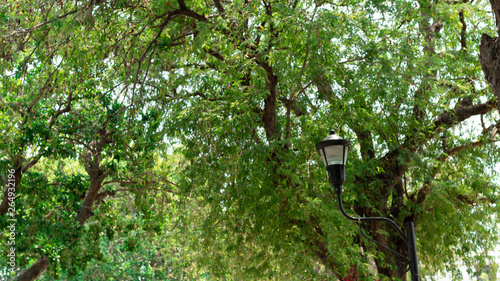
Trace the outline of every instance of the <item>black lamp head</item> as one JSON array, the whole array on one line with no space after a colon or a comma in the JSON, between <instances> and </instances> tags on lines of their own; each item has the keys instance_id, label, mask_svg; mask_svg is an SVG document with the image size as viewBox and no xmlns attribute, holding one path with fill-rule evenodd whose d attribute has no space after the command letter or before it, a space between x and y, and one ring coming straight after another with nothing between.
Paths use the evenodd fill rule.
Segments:
<instances>
[{"instance_id":1,"label":"black lamp head","mask_svg":"<svg viewBox=\"0 0 500 281\"><path fill-rule=\"evenodd\" d=\"M321 142L316 145L316 149L323 159L328 173L331 185L334 187L336 193L342 193L342 186L345 181L345 167L347 158L347 154L349 149L351 145L350 141L343 139L337 135L332 130L328 136Z\"/></svg>"}]
</instances>

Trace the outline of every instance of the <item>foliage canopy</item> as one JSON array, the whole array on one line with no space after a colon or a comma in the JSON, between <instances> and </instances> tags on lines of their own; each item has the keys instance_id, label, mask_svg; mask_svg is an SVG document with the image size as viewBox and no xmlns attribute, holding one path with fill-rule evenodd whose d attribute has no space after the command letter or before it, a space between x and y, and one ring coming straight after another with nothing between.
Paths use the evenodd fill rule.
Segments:
<instances>
[{"instance_id":1,"label":"foliage canopy","mask_svg":"<svg viewBox=\"0 0 500 281\"><path fill-rule=\"evenodd\" d=\"M405 221L415 221L422 275L430 279L437 271L448 270L459 276L458 265L465 264L471 272L479 272L492 262L489 255L499 240L498 146L500 81L499 62L500 46L488 34L496 36L493 14L500 17L500 4L493 1L298 1L274 0L196 1L95 0L75 1L0 0L0 174L6 187L9 169L15 169L18 266L27 268L42 256L50 260L37 270L37 274L48 268L44 278L71 278L168 279L265 279L344 278L354 270L364 281L385 276L405 280L399 256L360 237L360 231L406 255L406 244L386 225L377 222L360 228L342 217L314 147L331 129L354 143L348 162L344 203L351 213L363 216L388 216L402 226ZM8 194L5 187L0 208L2 228L8 225Z\"/></svg>"}]
</instances>

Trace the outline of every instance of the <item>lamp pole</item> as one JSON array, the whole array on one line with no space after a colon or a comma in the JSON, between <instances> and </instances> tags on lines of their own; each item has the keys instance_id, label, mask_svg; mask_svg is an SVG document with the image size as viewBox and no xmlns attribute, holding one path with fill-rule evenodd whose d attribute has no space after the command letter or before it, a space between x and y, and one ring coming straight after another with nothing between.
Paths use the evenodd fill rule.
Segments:
<instances>
[{"instance_id":1,"label":"lamp pole","mask_svg":"<svg viewBox=\"0 0 500 281\"><path fill-rule=\"evenodd\" d=\"M328 173L330 183L333 187L336 194L340 211L345 217L359 223L362 221L384 221L390 224L396 231L399 235L408 245L408 257L410 268L412 281L420 281L415 238L414 222L405 222L406 235L394 221L388 218L382 217L353 217L347 214L344 210L341 195L343 185L345 181L345 167L347 158L347 154L351 145L350 141L343 139L336 135L334 131L331 131L329 136L328 136L321 142L316 145L316 148L323 159ZM382 245L384 248L389 248L383 245Z\"/></svg>"},{"instance_id":2,"label":"lamp pole","mask_svg":"<svg viewBox=\"0 0 500 281\"><path fill-rule=\"evenodd\" d=\"M419 281L420 279L418 267L417 253L416 248L415 234L414 227L414 223L410 221L409 221L405 223L405 225L407 233L407 239L409 252L410 268L412 279L412 281Z\"/></svg>"}]
</instances>

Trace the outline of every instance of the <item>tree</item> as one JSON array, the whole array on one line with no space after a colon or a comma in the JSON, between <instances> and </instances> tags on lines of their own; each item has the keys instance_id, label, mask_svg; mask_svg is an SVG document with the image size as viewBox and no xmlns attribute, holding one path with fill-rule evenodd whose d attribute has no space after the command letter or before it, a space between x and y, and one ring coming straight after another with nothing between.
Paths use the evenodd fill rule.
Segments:
<instances>
[{"instance_id":1,"label":"tree","mask_svg":"<svg viewBox=\"0 0 500 281\"><path fill-rule=\"evenodd\" d=\"M332 129L355 143L348 159L345 205L359 216L388 216L401 225L408 220L415 221L421 265L429 272L455 268L461 260L471 269L488 264L488 252L497 241L498 186L494 167L498 162L499 96L497 88L496 41L484 33L494 32L487 20L490 3L496 16L497 2L355 1L236 1L230 2L170 1L97 1L59 2L37 6L27 0L23 2L2 2L2 75L3 99L10 102L17 88L28 85L44 98L43 85L61 85L60 99L45 99L61 108L69 100L73 112L57 115L58 132L45 139L70 145L70 156L81 161L91 183L78 218L80 225L88 222L90 210L111 171L114 157L129 157L120 172L113 172L111 181L130 182L151 171L154 144L177 141L187 165L177 172L177 196L196 206L197 213L180 224L193 230L184 246L197 252L196 260L212 277L320 277L325 271L341 279L351 273L354 264L362 278L370 278L369 257L374 255L378 274L405 280L405 262L392 252L359 237L362 230L373 239L406 255L406 244L386 225L377 222L360 228L342 218L313 146ZM49 79L34 79L33 71L49 77L55 64L66 70L64 80L83 92L80 97L67 86ZM27 108L30 95L21 95L25 100L9 103L9 108ZM43 145L43 134L37 140L27 138L27 145ZM41 120L48 120L58 111L47 112ZM18 110L19 120L30 112ZM145 169L125 171L140 164ZM4 164L12 168L15 156ZM83 131L81 135L70 131L76 128ZM131 140L142 149L131 148ZM3 129L14 136L15 129ZM93 86L83 81L98 81Z\"/></svg>"},{"instance_id":2,"label":"tree","mask_svg":"<svg viewBox=\"0 0 500 281\"><path fill-rule=\"evenodd\" d=\"M81 232L73 223L84 224L92 214L92 209L99 200L117 193L112 189L102 190L104 185L132 185L139 190L153 181L161 186L161 175L147 175L153 162L151 156L152 149L160 149L158 128L160 113L152 106L140 110L130 109L109 97L111 90L106 88L107 80L97 76L109 70L101 58L101 53L92 46L91 42L97 42L93 34L83 38L74 33L74 25L62 25L56 20L49 20L30 30L21 29L27 12L39 16L31 19L46 21L52 12L57 13L62 11L50 3L37 7L28 2L11 2L2 6L5 40L10 42L2 48L3 56L1 90L2 142L0 142L2 178L3 184L7 187L7 171L14 168L15 190L17 206L27 208L30 212L23 212L23 208L17 208L17 212L7 213L10 206L8 193L5 187L0 208L0 215L16 216L20 224L29 224L18 227L26 233L38 233L30 226L36 226L47 232L53 231L53 227L46 226L49 219L54 219L58 227L64 226L65 232L54 238L72 249L68 255L81 254L81 248L74 245ZM41 160L46 159L56 162L58 158L71 158L81 161L89 180L88 190L78 190L74 184L68 184L66 180L57 181L58 176L66 178L67 174L57 174L56 181L51 183L46 177L34 190L25 185L23 190L18 189L22 184L22 177ZM17 237L19 245L25 243L33 248L16 247L20 266L33 260L33 255L46 254L54 267L49 276L56 277L60 266L71 273L84 267L85 263L93 257L100 257L91 249L98 249L99 244L84 247L90 252L68 266L58 262L58 251L41 250L36 247L60 247L54 240L41 239L34 234L38 241ZM27 271L26 280L32 280L48 267L47 258L44 256ZM92 229L84 235L94 235L98 229ZM66 15L83 16L74 10ZM62 185L71 190L71 194L66 194ZM41 189L49 197L40 196ZM37 198L31 198L30 194L38 194ZM7 226L7 221L3 220L2 225ZM70 215L73 211L78 211L76 215ZM74 22L80 28L80 22Z\"/></svg>"}]
</instances>

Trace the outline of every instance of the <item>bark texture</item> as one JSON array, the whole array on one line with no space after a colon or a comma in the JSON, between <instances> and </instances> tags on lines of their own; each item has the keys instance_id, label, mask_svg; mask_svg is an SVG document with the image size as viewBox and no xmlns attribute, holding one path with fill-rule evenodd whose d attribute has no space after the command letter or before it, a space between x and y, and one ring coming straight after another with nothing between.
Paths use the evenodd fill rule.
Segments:
<instances>
[{"instance_id":1,"label":"bark texture","mask_svg":"<svg viewBox=\"0 0 500 281\"><path fill-rule=\"evenodd\" d=\"M83 156L85 169L89 177L90 185L80 209L75 220L82 225L93 215L92 210L93 205L99 196L99 191L101 190L104 179L108 176L106 169L101 167L102 154L105 147L112 143L112 133L106 129L109 123L111 117L108 115L106 120L103 124L101 129L98 131L99 139L91 142L86 148L86 150Z\"/></svg>"},{"instance_id":2,"label":"bark texture","mask_svg":"<svg viewBox=\"0 0 500 281\"><path fill-rule=\"evenodd\" d=\"M490 85L497 99L497 101L500 100L500 46L498 38L493 38L486 34L483 34L481 39L480 48L479 60L481 64L482 69L486 79ZM497 104L499 110L500 112L500 105ZM495 15L497 16L497 11L495 11Z\"/></svg>"},{"instance_id":3,"label":"bark texture","mask_svg":"<svg viewBox=\"0 0 500 281\"><path fill-rule=\"evenodd\" d=\"M15 281L30 281L35 280L46 270L49 265L49 261L45 256L41 256L29 269L23 271L18 277Z\"/></svg>"},{"instance_id":4,"label":"bark texture","mask_svg":"<svg viewBox=\"0 0 500 281\"><path fill-rule=\"evenodd\" d=\"M481 42L479 49L480 50L479 59L482 69L486 79L490 85L497 99L497 104L500 113L500 105L498 102L500 99L500 47L498 38L493 38L486 34L482 34ZM496 24L497 28L497 33L500 34L500 0L490 0L490 4L495 15Z\"/></svg>"},{"instance_id":5,"label":"bark texture","mask_svg":"<svg viewBox=\"0 0 500 281\"><path fill-rule=\"evenodd\" d=\"M19 186L23 172L21 167L19 167L15 169L14 176L15 181L14 182L14 186L10 185L6 182L4 183L3 196L2 201L0 205L0 216L4 216L8 211L9 210L10 198L8 195L9 191L8 193L9 188L14 188L14 194L16 194L18 186Z\"/></svg>"},{"instance_id":6,"label":"bark texture","mask_svg":"<svg viewBox=\"0 0 500 281\"><path fill-rule=\"evenodd\" d=\"M101 140L92 142L89 149L86 150L84 157L85 165L84 165L90 180L90 187L85 197L77 216L76 220L82 225L93 215L92 211L92 207L97 198L103 182L107 175L106 171L100 167L102 152L104 145L109 142L109 134L106 130Z\"/></svg>"}]
</instances>

